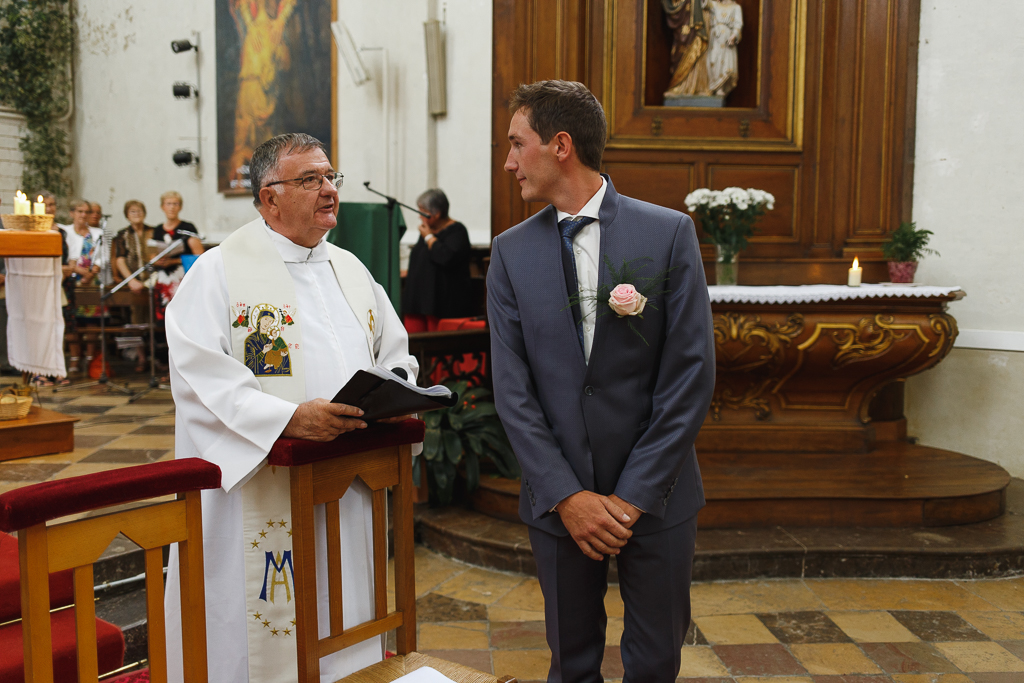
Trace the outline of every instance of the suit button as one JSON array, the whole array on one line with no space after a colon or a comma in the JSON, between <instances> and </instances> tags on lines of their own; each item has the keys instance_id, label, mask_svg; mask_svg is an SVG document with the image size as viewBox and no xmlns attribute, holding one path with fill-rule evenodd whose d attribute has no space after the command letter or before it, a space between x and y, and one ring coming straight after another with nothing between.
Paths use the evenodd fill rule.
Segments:
<instances>
[{"instance_id":1,"label":"suit button","mask_svg":"<svg viewBox=\"0 0 1024 683\"><path fill-rule=\"evenodd\" d=\"M592 396L595 392L595 391L593 387L589 385L585 387L584 392L587 396Z\"/></svg>"}]
</instances>

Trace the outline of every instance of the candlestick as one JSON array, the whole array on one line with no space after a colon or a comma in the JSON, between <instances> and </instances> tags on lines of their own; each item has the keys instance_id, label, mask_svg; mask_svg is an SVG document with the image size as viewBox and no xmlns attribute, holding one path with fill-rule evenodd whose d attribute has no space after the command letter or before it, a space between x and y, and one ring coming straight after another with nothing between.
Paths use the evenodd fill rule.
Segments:
<instances>
[{"instance_id":1,"label":"candlestick","mask_svg":"<svg viewBox=\"0 0 1024 683\"><path fill-rule=\"evenodd\" d=\"M857 287L861 286L862 274L863 270L859 265L859 261L856 255L852 265L848 272L848 286L853 287Z\"/></svg>"},{"instance_id":2,"label":"candlestick","mask_svg":"<svg viewBox=\"0 0 1024 683\"><path fill-rule=\"evenodd\" d=\"M14 200L14 211L15 215L30 215L30 205L25 194L20 191L17 191Z\"/></svg>"},{"instance_id":3,"label":"candlestick","mask_svg":"<svg viewBox=\"0 0 1024 683\"><path fill-rule=\"evenodd\" d=\"M42 195L39 195L36 202L33 205L33 215L46 215L46 208L43 199Z\"/></svg>"}]
</instances>

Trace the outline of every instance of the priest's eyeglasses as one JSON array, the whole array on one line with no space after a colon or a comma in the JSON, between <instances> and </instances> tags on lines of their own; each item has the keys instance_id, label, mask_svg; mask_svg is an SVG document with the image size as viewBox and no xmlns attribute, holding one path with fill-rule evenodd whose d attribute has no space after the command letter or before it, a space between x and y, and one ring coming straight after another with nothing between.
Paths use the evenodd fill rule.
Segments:
<instances>
[{"instance_id":1,"label":"priest's eyeglasses","mask_svg":"<svg viewBox=\"0 0 1024 683\"><path fill-rule=\"evenodd\" d=\"M344 175L339 172L329 172L325 174L315 173L311 173L298 178L275 181L264 185L265 188L273 185L286 183L299 182L303 188L308 191L319 191L325 179L336 187L339 191L343 185L344 179Z\"/></svg>"}]
</instances>

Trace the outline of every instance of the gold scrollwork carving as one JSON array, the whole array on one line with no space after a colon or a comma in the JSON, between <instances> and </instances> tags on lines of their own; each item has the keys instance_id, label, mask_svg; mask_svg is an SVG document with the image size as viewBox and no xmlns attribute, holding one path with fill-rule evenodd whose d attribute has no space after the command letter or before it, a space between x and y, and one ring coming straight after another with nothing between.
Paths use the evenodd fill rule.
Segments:
<instances>
[{"instance_id":1,"label":"gold scrollwork carving","mask_svg":"<svg viewBox=\"0 0 1024 683\"><path fill-rule=\"evenodd\" d=\"M758 420L768 419L771 414L770 404L763 395L776 380L775 375L782 365L785 349L803 330L804 317L799 314L791 314L784 323L767 324L762 322L760 316L735 313L725 313L714 317L714 334L716 346L716 357L720 375L745 375L750 383L744 390L734 391L727 381L718 383L711 404L711 413L714 420L720 420L721 409L753 409ZM761 378L750 377L751 371L757 371Z\"/></svg>"},{"instance_id":2,"label":"gold scrollwork carving","mask_svg":"<svg viewBox=\"0 0 1024 683\"><path fill-rule=\"evenodd\" d=\"M938 337L935 347L928 356L930 359L938 355L940 359L945 357L951 349L955 340L958 335L958 329L957 324L954 318L947 314L934 314L929 316L930 326L932 330Z\"/></svg>"},{"instance_id":3,"label":"gold scrollwork carving","mask_svg":"<svg viewBox=\"0 0 1024 683\"><path fill-rule=\"evenodd\" d=\"M861 318L856 325L849 324L838 326L831 334L833 340L839 348L831 364L835 369L852 363L867 360L883 355L899 342L916 332L923 342L928 342L917 324L896 324L894 316L879 314L872 318Z\"/></svg>"}]
</instances>

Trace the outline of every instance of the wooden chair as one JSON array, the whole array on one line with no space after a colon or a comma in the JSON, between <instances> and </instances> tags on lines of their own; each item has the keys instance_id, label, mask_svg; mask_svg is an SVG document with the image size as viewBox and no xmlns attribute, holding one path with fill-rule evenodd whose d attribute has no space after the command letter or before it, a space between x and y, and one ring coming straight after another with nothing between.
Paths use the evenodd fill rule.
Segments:
<instances>
[{"instance_id":1,"label":"wooden chair","mask_svg":"<svg viewBox=\"0 0 1024 683\"><path fill-rule=\"evenodd\" d=\"M25 683L53 683L49 573L73 569L78 683L95 683L98 679L97 644L92 565L120 532L145 550L145 566L150 674L154 683L166 681L166 648L164 631L162 546L179 542L182 619L190 626L183 630L184 672L188 683L207 683L205 608L200 490L220 487L220 468L203 460L191 458L137 466L23 487L0 495L0 531L18 531ZM46 522L60 517L177 493L178 499L49 526Z\"/></svg>"},{"instance_id":2,"label":"wooden chair","mask_svg":"<svg viewBox=\"0 0 1024 683\"><path fill-rule=\"evenodd\" d=\"M415 591L411 444L423 441L424 425L420 420L410 420L397 424L383 424L348 433L327 444L294 439L278 439L269 455L268 464L290 468L292 531L299 683L320 683L319 659L354 644L396 629L398 655L344 678L345 683L385 683L421 667L429 665L459 683L514 683L513 676L497 677L459 665L416 653L416 596ZM358 476L372 492L373 575L374 579L374 618L359 625L343 624L340 552L339 500ZM314 505L326 505L330 633L327 638L319 639L315 555ZM387 576L388 554L386 489L391 486L394 511L395 612L387 612Z\"/></svg>"}]
</instances>

